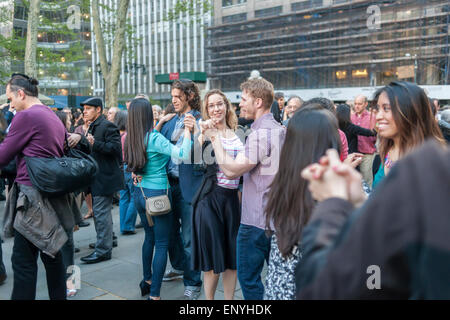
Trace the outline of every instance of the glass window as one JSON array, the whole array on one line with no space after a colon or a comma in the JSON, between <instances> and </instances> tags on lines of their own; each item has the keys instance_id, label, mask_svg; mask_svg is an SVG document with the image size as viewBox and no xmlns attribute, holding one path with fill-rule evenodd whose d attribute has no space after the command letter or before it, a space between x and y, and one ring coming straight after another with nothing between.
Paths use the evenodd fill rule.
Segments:
<instances>
[{"instance_id":1,"label":"glass window","mask_svg":"<svg viewBox=\"0 0 450 320\"><path fill-rule=\"evenodd\" d=\"M310 8L310 1L303 1L301 2L292 3L291 6L291 10L294 11L298 11L308 9Z\"/></svg>"},{"instance_id":2,"label":"glass window","mask_svg":"<svg viewBox=\"0 0 450 320\"><path fill-rule=\"evenodd\" d=\"M222 7L232 6L231 5L233 4L232 0L222 0Z\"/></svg>"},{"instance_id":3,"label":"glass window","mask_svg":"<svg viewBox=\"0 0 450 320\"><path fill-rule=\"evenodd\" d=\"M222 19L222 23L225 24L239 22L247 20L247 14L245 13L240 13L242 14L238 14L227 16L223 16Z\"/></svg>"},{"instance_id":4,"label":"glass window","mask_svg":"<svg viewBox=\"0 0 450 320\"><path fill-rule=\"evenodd\" d=\"M24 16L25 8L20 6L17 6L15 7L14 18L19 19L24 19Z\"/></svg>"},{"instance_id":5,"label":"glass window","mask_svg":"<svg viewBox=\"0 0 450 320\"><path fill-rule=\"evenodd\" d=\"M282 6L278 6L270 8L258 10L255 11L255 18L258 18L271 16L278 15L282 13Z\"/></svg>"}]
</instances>

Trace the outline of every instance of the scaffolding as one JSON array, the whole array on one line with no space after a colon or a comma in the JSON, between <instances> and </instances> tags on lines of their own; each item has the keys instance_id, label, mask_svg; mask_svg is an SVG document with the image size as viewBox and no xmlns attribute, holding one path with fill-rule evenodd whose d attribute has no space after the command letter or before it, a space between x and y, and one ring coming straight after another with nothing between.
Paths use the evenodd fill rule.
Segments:
<instances>
[{"instance_id":1,"label":"scaffolding","mask_svg":"<svg viewBox=\"0 0 450 320\"><path fill-rule=\"evenodd\" d=\"M262 76L272 82L279 89L298 89L379 86L398 79L414 81L422 85L449 85L449 22L450 6L447 0L413 0L354 1L337 0L333 1L309 0L291 4L291 12L276 16L250 19L245 21L225 24L216 20L208 30L207 60L211 87L219 88L225 91L238 90L239 84L247 78L252 70L258 70ZM381 25L369 25L371 17L367 9L372 5L376 5L380 13Z\"/></svg>"}]
</instances>

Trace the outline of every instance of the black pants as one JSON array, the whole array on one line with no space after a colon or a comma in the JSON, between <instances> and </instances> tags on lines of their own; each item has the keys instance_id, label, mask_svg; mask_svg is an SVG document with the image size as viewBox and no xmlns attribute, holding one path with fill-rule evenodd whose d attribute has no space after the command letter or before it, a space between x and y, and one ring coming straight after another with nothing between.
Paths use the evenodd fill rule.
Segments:
<instances>
[{"instance_id":1,"label":"black pants","mask_svg":"<svg viewBox=\"0 0 450 320\"><path fill-rule=\"evenodd\" d=\"M0 275L2 275L6 274L6 269L3 262L2 251L2 243L1 245L2 240L0 236Z\"/></svg>"},{"instance_id":2,"label":"black pants","mask_svg":"<svg viewBox=\"0 0 450 320\"><path fill-rule=\"evenodd\" d=\"M49 296L51 300L66 300L66 272L63 261L62 256L60 251L54 259L40 251L40 250L24 237L20 233L16 232L14 242L12 257L12 266L14 274L14 285L11 300L34 300L36 295L37 275L38 268L37 263L38 254L40 253L41 259L45 266L48 290Z\"/></svg>"}]
</instances>

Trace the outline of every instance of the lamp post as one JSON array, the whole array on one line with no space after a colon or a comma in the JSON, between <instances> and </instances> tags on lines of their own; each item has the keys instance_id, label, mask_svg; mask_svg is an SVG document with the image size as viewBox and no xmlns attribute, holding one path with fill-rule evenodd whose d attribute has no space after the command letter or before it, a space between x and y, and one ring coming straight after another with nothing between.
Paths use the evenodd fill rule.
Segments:
<instances>
[{"instance_id":1,"label":"lamp post","mask_svg":"<svg viewBox=\"0 0 450 320\"><path fill-rule=\"evenodd\" d=\"M410 53L406 53L405 56L411 58L411 59L414 58L414 83L418 84L417 83L417 73L418 67L417 54L414 54L412 57Z\"/></svg>"},{"instance_id":2,"label":"lamp post","mask_svg":"<svg viewBox=\"0 0 450 320\"><path fill-rule=\"evenodd\" d=\"M417 58L417 54L415 54L414 57L415 61L414 66L414 83L417 84L417 75L418 67Z\"/></svg>"},{"instance_id":3,"label":"lamp post","mask_svg":"<svg viewBox=\"0 0 450 320\"><path fill-rule=\"evenodd\" d=\"M105 101L105 80L103 76L102 75L101 66L100 68L100 64L99 62L96 66L97 68L97 72L100 78L101 76L102 78L103 87L102 85L103 96L103 104Z\"/></svg>"},{"instance_id":4,"label":"lamp post","mask_svg":"<svg viewBox=\"0 0 450 320\"><path fill-rule=\"evenodd\" d=\"M105 83L105 79L102 75L102 73L100 63L97 63L96 68L97 66L97 72L100 77L102 77L102 81L103 85L102 89L103 93L103 102L105 105L105 90L106 92ZM110 68L111 64L111 63L109 62L107 63Z\"/></svg>"},{"instance_id":5,"label":"lamp post","mask_svg":"<svg viewBox=\"0 0 450 320\"><path fill-rule=\"evenodd\" d=\"M142 69L142 75L144 76L147 74L146 65L142 64L134 63L129 65L125 65L124 70L125 73L129 73L129 71L134 70L134 93L136 95L138 94L137 90L138 84L137 80L138 72L139 69Z\"/></svg>"}]
</instances>

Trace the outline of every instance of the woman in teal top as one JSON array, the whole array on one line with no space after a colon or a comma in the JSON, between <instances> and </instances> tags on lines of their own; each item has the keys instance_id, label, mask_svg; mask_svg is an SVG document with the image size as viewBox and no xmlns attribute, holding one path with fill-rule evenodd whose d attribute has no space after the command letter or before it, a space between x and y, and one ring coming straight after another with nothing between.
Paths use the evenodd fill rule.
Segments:
<instances>
[{"instance_id":1,"label":"woman in teal top","mask_svg":"<svg viewBox=\"0 0 450 320\"><path fill-rule=\"evenodd\" d=\"M174 145L157 131L153 129L153 117L152 106L148 100L140 98L132 100L129 108L128 123L128 132L125 144L125 161L127 165L127 170L133 172L134 177L139 176L140 184L134 187L133 194L136 208L139 214L145 230L145 238L142 248L142 257L144 278L140 284L142 296L150 293L149 300L159 300L162 281L166 266L169 241L174 217L172 212L163 215L151 217L155 226L150 226L146 217L144 193L147 198L167 194L171 198L166 169L166 165L171 157L183 160L189 159L191 148L191 135L190 131L193 127L189 123L185 123L184 136L181 145ZM153 258L153 249L156 250ZM160 119L165 122L168 119Z\"/></svg>"},{"instance_id":2,"label":"woman in teal top","mask_svg":"<svg viewBox=\"0 0 450 320\"><path fill-rule=\"evenodd\" d=\"M381 180L385 177L384 168L382 164L380 164L379 168L375 175L373 179L372 188L372 189L376 189L375 188Z\"/></svg>"},{"instance_id":3,"label":"woman in teal top","mask_svg":"<svg viewBox=\"0 0 450 320\"><path fill-rule=\"evenodd\" d=\"M412 83L401 81L395 81L377 91L374 99L377 103L378 112L376 116L379 141L379 151L381 159L381 164L376 174L372 185L373 189L377 186L390 171L397 161L405 156L423 143L426 139L433 139L445 146L444 139L434 118L428 98L424 90L418 86Z\"/></svg>"}]
</instances>

